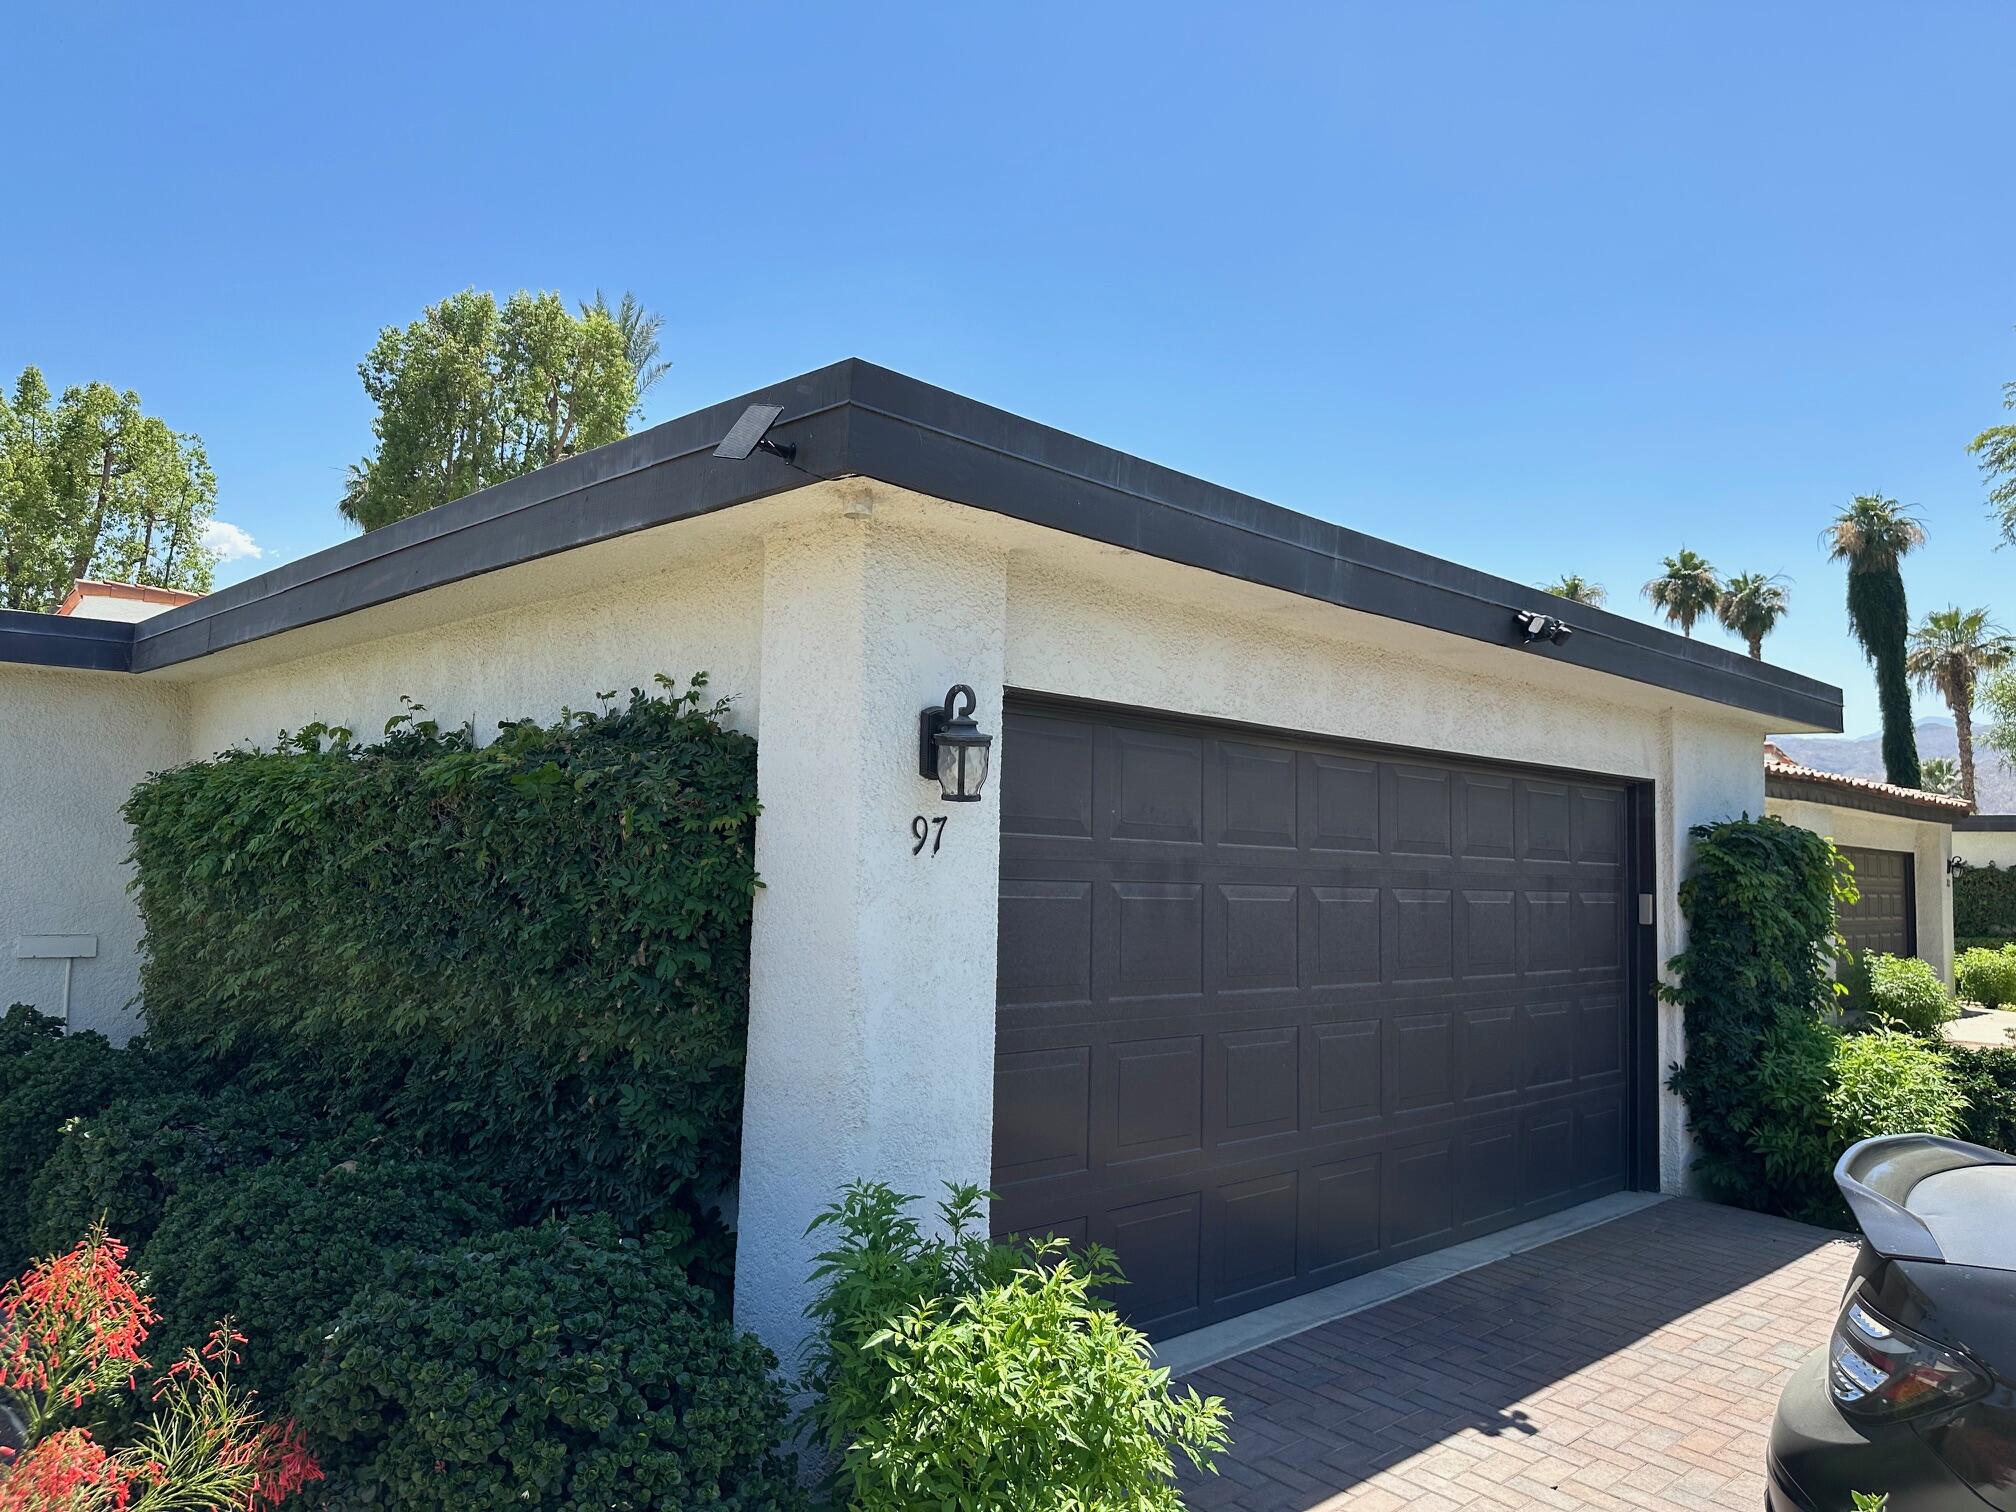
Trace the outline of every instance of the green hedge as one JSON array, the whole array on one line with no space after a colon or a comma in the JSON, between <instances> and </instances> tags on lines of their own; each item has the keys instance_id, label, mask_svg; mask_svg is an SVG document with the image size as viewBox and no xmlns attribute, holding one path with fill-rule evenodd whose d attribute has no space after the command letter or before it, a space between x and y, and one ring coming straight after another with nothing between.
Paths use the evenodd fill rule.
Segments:
<instances>
[{"instance_id":1,"label":"green hedge","mask_svg":"<svg viewBox=\"0 0 2016 1512\"><path fill-rule=\"evenodd\" d=\"M2016 868L2005 869L1991 863L1983 868L1964 864L1954 872L1953 881L1954 933L1961 941L2004 941L2016 938Z\"/></svg>"},{"instance_id":2,"label":"green hedge","mask_svg":"<svg viewBox=\"0 0 2016 1512\"><path fill-rule=\"evenodd\" d=\"M1678 980L1661 994L1684 1009L1688 1059L1672 1074L1671 1085L1686 1101L1702 1174L1718 1193L1742 1205L1778 1212L1802 1210L1816 1199L1807 1149L1810 1128L1820 1120L1831 1044L1816 1034L1837 992L1829 974L1837 905L1856 898L1851 869L1827 839L1769 816L1694 827L1694 867L1679 889L1689 928L1687 950L1668 963Z\"/></svg>"},{"instance_id":3,"label":"green hedge","mask_svg":"<svg viewBox=\"0 0 2016 1512\"><path fill-rule=\"evenodd\" d=\"M452 1512L478 1508L627 1509L717 1508L769 1512L803 1507L793 1456L781 1450L788 1410L768 1350L712 1313L707 1296L686 1284L678 1257L654 1242L622 1242L607 1218L518 1230L398 1263L340 1318L316 1362L304 1369L295 1409L331 1478L304 1498L310 1506Z\"/></svg>"},{"instance_id":4,"label":"green hedge","mask_svg":"<svg viewBox=\"0 0 2016 1512\"><path fill-rule=\"evenodd\" d=\"M550 725L508 723L490 746L422 719L416 705L371 745L319 724L284 737L272 752L235 751L150 778L128 800L145 937L143 984L151 1035L260 1085L279 1085L338 1111L368 1108L417 1152L448 1159L502 1192L519 1221L550 1211L610 1210L628 1222L693 1224L707 1197L731 1185L738 1145L756 806L754 741L721 725L722 706L703 699L704 676L683 692L647 695Z\"/></svg>"}]
</instances>

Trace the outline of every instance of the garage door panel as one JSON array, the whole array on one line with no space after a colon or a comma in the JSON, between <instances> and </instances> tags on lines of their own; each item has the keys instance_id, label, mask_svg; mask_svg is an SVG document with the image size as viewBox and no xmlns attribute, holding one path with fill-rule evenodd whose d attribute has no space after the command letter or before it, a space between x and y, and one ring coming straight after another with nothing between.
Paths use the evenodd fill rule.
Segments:
<instances>
[{"instance_id":1,"label":"garage door panel","mask_svg":"<svg viewBox=\"0 0 2016 1512\"><path fill-rule=\"evenodd\" d=\"M995 1184L1005 1186L1042 1178L1089 1173L1091 1162L1091 1051L1089 1045L996 1054L993 1166Z\"/></svg>"},{"instance_id":2,"label":"garage door panel","mask_svg":"<svg viewBox=\"0 0 2016 1512\"><path fill-rule=\"evenodd\" d=\"M1451 889L1404 886L1385 889L1385 937L1389 945L1385 979L1395 983L1451 980L1455 976L1454 949L1454 910Z\"/></svg>"},{"instance_id":3,"label":"garage door panel","mask_svg":"<svg viewBox=\"0 0 2016 1512\"><path fill-rule=\"evenodd\" d=\"M1110 1166L1202 1150L1203 1037L1188 1035L1117 1043L1107 1050L1106 1107L1111 1115L1097 1154Z\"/></svg>"},{"instance_id":4,"label":"garage door panel","mask_svg":"<svg viewBox=\"0 0 2016 1512\"><path fill-rule=\"evenodd\" d=\"M1221 805L1211 826L1216 844L1290 850L1298 849L1298 774L1294 751L1230 742L1219 742Z\"/></svg>"},{"instance_id":5,"label":"garage door panel","mask_svg":"<svg viewBox=\"0 0 2016 1512\"><path fill-rule=\"evenodd\" d=\"M1204 837L1204 739L1131 729L1110 729L1104 734L1109 756L1097 766L1109 784L1106 837L1118 840L1153 841L1190 846L1201 845Z\"/></svg>"},{"instance_id":6,"label":"garage door panel","mask_svg":"<svg viewBox=\"0 0 2016 1512\"><path fill-rule=\"evenodd\" d=\"M1220 884L1213 889L1212 902L1218 926L1213 932L1221 947L1211 975L1216 986L1226 992L1281 990L1291 992L1300 988L1300 889L1294 885Z\"/></svg>"},{"instance_id":7,"label":"garage door panel","mask_svg":"<svg viewBox=\"0 0 2016 1512\"><path fill-rule=\"evenodd\" d=\"M1479 862L1510 861L1518 856L1516 829L1516 789L1511 779L1465 773L1456 777L1456 852L1467 861Z\"/></svg>"},{"instance_id":8,"label":"garage door panel","mask_svg":"<svg viewBox=\"0 0 2016 1512\"><path fill-rule=\"evenodd\" d=\"M1001 825L1004 834L1089 839L1092 835L1095 727L1091 723L1062 719L1020 722L1004 734L1001 768Z\"/></svg>"},{"instance_id":9,"label":"garage door panel","mask_svg":"<svg viewBox=\"0 0 2016 1512\"><path fill-rule=\"evenodd\" d=\"M1203 932L1204 888L1197 883L1111 882L1105 888L1093 920L1104 947L1097 954L1106 968L1105 997L1112 1002L1137 1002L1173 996L1198 997L1203 989Z\"/></svg>"},{"instance_id":10,"label":"garage door panel","mask_svg":"<svg viewBox=\"0 0 2016 1512\"><path fill-rule=\"evenodd\" d=\"M1382 900L1378 887L1312 885L1300 889L1304 938L1309 946L1302 955L1307 969L1303 985L1310 989L1379 983L1382 975Z\"/></svg>"},{"instance_id":11,"label":"garage door panel","mask_svg":"<svg viewBox=\"0 0 2016 1512\"><path fill-rule=\"evenodd\" d=\"M1088 1008L1092 1000L1093 883L1067 880L1002 881L999 899L999 1001L1003 1008L1065 1003Z\"/></svg>"},{"instance_id":12,"label":"garage door panel","mask_svg":"<svg viewBox=\"0 0 2016 1512\"><path fill-rule=\"evenodd\" d=\"M1311 852L1337 852L1376 855L1380 852L1380 792L1379 767L1375 762L1306 751L1299 754L1298 770L1302 818L1301 833L1304 847Z\"/></svg>"},{"instance_id":13,"label":"garage door panel","mask_svg":"<svg viewBox=\"0 0 2016 1512\"><path fill-rule=\"evenodd\" d=\"M995 1175L999 1231L1070 1227L1114 1248L1133 1282L1115 1300L1150 1333L1171 1333L1520 1220L1624 1183L1628 1150L1623 798L1591 784L1120 716L1096 721L1012 708L1005 719ZM1040 770L1010 782L1017 751Z\"/></svg>"},{"instance_id":14,"label":"garage door panel","mask_svg":"<svg viewBox=\"0 0 2016 1512\"><path fill-rule=\"evenodd\" d=\"M1382 1248L1397 1255L1433 1247L1437 1241L1446 1241L1453 1227L1456 1164L1454 1139L1447 1136L1391 1150L1382 1163L1385 1179L1382 1190Z\"/></svg>"},{"instance_id":15,"label":"garage door panel","mask_svg":"<svg viewBox=\"0 0 2016 1512\"><path fill-rule=\"evenodd\" d=\"M1510 1220L1519 1208L1519 1147L1517 1115L1509 1115L1467 1128L1461 1142L1461 1156L1458 1166L1456 1212L1457 1226L1467 1232L1483 1232Z\"/></svg>"},{"instance_id":16,"label":"garage door panel","mask_svg":"<svg viewBox=\"0 0 2016 1512\"><path fill-rule=\"evenodd\" d=\"M1517 942L1515 893L1509 889L1465 889L1461 891L1458 912L1456 975L1468 982L1516 975L1519 968Z\"/></svg>"},{"instance_id":17,"label":"garage door panel","mask_svg":"<svg viewBox=\"0 0 2016 1512\"><path fill-rule=\"evenodd\" d=\"M1212 1079L1219 1095L1209 1100L1212 1142L1221 1147L1299 1133L1301 1122L1300 1030L1294 1026L1224 1032L1215 1035Z\"/></svg>"}]
</instances>

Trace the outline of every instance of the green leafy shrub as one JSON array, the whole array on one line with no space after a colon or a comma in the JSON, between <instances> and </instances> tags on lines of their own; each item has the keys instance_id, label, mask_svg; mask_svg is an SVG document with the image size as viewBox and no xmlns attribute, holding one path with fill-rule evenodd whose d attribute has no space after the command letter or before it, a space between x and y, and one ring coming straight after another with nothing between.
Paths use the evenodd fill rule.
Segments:
<instances>
[{"instance_id":1,"label":"green leafy shrub","mask_svg":"<svg viewBox=\"0 0 2016 1512\"><path fill-rule=\"evenodd\" d=\"M201 1342L201 1334L176 1335L174 1328L202 1329L204 1320L230 1316L260 1345L245 1367L245 1383L270 1399L290 1400L289 1382L296 1369L316 1354L336 1317L358 1293L380 1281L392 1261L406 1252L438 1250L503 1224L495 1194L470 1185L449 1167L361 1148L345 1159L337 1143L310 1153L188 1186L170 1200L160 1226L140 1257L167 1319L160 1347L172 1351Z\"/></svg>"},{"instance_id":2,"label":"green leafy shrub","mask_svg":"<svg viewBox=\"0 0 2016 1512\"><path fill-rule=\"evenodd\" d=\"M1919 1034L1935 1034L1941 1025L1958 1015L1958 1006L1935 970L1927 963L1914 957L1901 957L1878 952L1864 952L1861 961L1867 976L1868 1010L1874 1018Z\"/></svg>"},{"instance_id":3,"label":"green leafy shrub","mask_svg":"<svg viewBox=\"0 0 2016 1512\"><path fill-rule=\"evenodd\" d=\"M151 777L128 800L145 937L143 985L153 1035L258 1084L310 1088L314 1097L380 1117L413 1148L455 1161L502 1191L519 1221L551 1211L607 1209L642 1227L679 1213L687 1227L732 1180L738 1145L756 806L754 741L723 726L698 677L690 689L566 717L551 726L511 722L488 747L407 713L392 721L379 744L355 744L347 732L311 725L267 752L235 751Z\"/></svg>"},{"instance_id":4,"label":"green leafy shrub","mask_svg":"<svg viewBox=\"0 0 2016 1512\"><path fill-rule=\"evenodd\" d=\"M53 1153L33 1178L28 1194L29 1237L36 1254L57 1252L99 1220L137 1252L153 1237L168 1201L189 1185L301 1152L312 1140L328 1137L328 1127L315 1111L286 1095L228 1087L207 1093L186 1092L116 1101L97 1113L70 1121Z\"/></svg>"},{"instance_id":5,"label":"green leafy shrub","mask_svg":"<svg viewBox=\"0 0 2016 1512\"><path fill-rule=\"evenodd\" d=\"M1964 1139L2003 1151L2016 1153L2016 1050L1996 1048L1949 1045L1942 1047L1949 1076L1965 1105L1959 1132Z\"/></svg>"},{"instance_id":6,"label":"green leafy shrub","mask_svg":"<svg viewBox=\"0 0 2016 1512\"><path fill-rule=\"evenodd\" d=\"M737 1333L683 1276L679 1258L654 1241L622 1242L608 1219L593 1219L516 1230L404 1261L341 1317L319 1359L304 1370L294 1406L330 1477L322 1506L397 1507L413 1512L461 1512L468 1508L787 1509L802 1507L794 1457L777 1449L788 1415L771 1356L753 1336Z\"/></svg>"},{"instance_id":7,"label":"green leafy shrub","mask_svg":"<svg viewBox=\"0 0 2016 1512\"><path fill-rule=\"evenodd\" d=\"M2016 937L2016 868L2005 869L1991 863L1986 866L1963 865L1955 871L1952 884L1954 913L1954 930L1956 937L1989 937L2002 942Z\"/></svg>"},{"instance_id":8,"label":"green leafy shrub","mask_svg":"<svg viewBox=\"0 0 2016 1512\"><path fill-rule=\"evenodd\" d=\"M932 1299L893 1319L874 1347L888 1359L888 1398L847 1451L846 1466L858 1512L903 1512L951 1497L958 1506L1047 1509L1051 1512L1179 1512L1184 1503L1173 1481L1175 1452L1204 1470L1227 1444L1223 1401L1172 1389L1140 1334L1091 1297L1091 1289L1119 1279L1107 1265L1074 1261L1054 1239L1009 1280L948 1301Z\"/></svg>"},{"instance_id":9,"label":"green leafy shrub","mask_svg":"<svg viewBox=\"0 0 2016 1512\"><path fill-rule=\"evenodd\" d=\"M141 1052L120 1050L96 1032L65 1034L61 1021L18 1003L0 1015L0 1275L24 1269L32 1255L26 1197L32 1179L57 1148L70 1119L97 1113L119 1096L153 1089L160 1072ZM62 1237L58 1247L66 1250L89 1223Z\"/></svg>"},{"instance_id":10,"label":"green leafy shrub","mask_svg":"<svg viewBox=\"0 0 2016 1512\"><path fill-rule=\"evenodd\" d=\"M1910 1033L1886 1028L1841 1037L1834 1051L1826 1105L1836 1153L1859 1140L1882 1134L1917 1132L1950 1135L1961 1131L1965 1110L1962 1093L1949 1072L1947 1060L1938 1049Z\"/></svg>"},{"instance_id":11,"label":"green leafy shrub","mask_svg":"<svg viewBox=\"0 0 2016 1512\"><path fill-rule=\"evenodd\" d=\"M1697 1166L1711 1186L1729 1201L1770 1212L1800 1211L1825 1195L1814 1188L1810 1133L1824 1093L1824 1070L1813 1080L1832 1043L1817 1036L1837 992L1831 975L1837 905L1855 899L1852 872L1827 839L1769 816L1694 827L1694 867L1679 889L1689 927L1688 948L1668 964L1679 980L1661 988L1662 995L1685 1010L1687 1061L1672 1074L1671 1085L1685 1100L1698 1148Z\"/></svg>"},{"instance_id":12,"label":"green leafy shrub","mask_svg":"<svg viewBox=\"0 0 2016 1512\"><path fill-rule=\"evenodd\" d=\"M1960 997L1992 1009L2016 1003L2016 943L1995 949L1971 948L1962 950L1955 961L1956 986Z\"/></svg>"},{"instance_id":13,"label":"green leafy shrub","mask_svg":"<svg viewBox=\"0 0 2016 1512\"><path fill-rule=\"evenodd\" d=\"M827 1489L834 1503L861 1512L890 1512L933 1505L1054 1509L1058 1512L1157 1512L1183 1505L1172 1481L1176 1453L1203 1468L1226 1443L1223 1402L1173 1390L1139 1335L1093 1293L1122 1282L1109 1254L1095 1247L1075 1260L1056 1239L1026 1249L992 1243L979 1228L987 1196L976 1188L953 1186L939 1209L940 1231L927 1238L909 1210L915 1201L880 1183L856 1183L812 1225L834 1235L812 1272L817 1295L806 1311L816 1324L803 1383L815 1395L806 1417L817 1438L838 1460Z\"/></svg>"},{"instance_id":14,"label":"green leafy shrub","mask_svg":"<svg viewBox=\"0 0 2016 1512\"><path fill-rule=\"evenodd\" d=\"M2016 943L2016 939L2002 936L1973 936L1955 935L1955 949L1962 952L1975 948L1998 950L2007 945Z\"/></svg>"}]
</instances>

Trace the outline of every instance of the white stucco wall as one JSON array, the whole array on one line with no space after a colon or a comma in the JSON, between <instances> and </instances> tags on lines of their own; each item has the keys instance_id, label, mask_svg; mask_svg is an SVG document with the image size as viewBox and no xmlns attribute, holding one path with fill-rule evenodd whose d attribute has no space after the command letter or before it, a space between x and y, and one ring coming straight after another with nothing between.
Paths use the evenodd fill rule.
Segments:
<instances>
[{"instance_id":1,"label":"white stucco wall","mask_svg":"<svg viewBox=\"0 0 2016 1512\"><path fill-rule=\"evenodd\" d=\"M551 721L566 707L592 708L600 691L625 698L633 685L649 690L660 672L680 681L705 670L712 693L732 698L730 724L754 731L759 637L762 611L760 555L744 548L629 580L551 597L543 563L522 570L524 602L441 625L384 636L249 670L191 682L189 755L200 758L238 744L270 745L278 731L318 720L352 729L359 739L375 738L406 694L446 728L474 721L480 740L492 738L499 720L526 717Z\"/></svg>"},{"instance_id":2,"label":"white stucco wall","mask_svg":"<svg viewBox=\"0 0 2016 1512\"><path fill-rule=\"evenodd\" d=\"M65 967L60 959L16 959L17 942L24 936L93 935L98 953L71 966L70 1024L123 1040L138 1026L129 1005L138 992L138 916L127 890L130 836L119 810L131 788L147 774L182 762L187 748L187 691L116 674L61 672L0 663L0 907L0 1006L23 1000L51 1015L59 1011Z\"/></svg>"},{"instance_id":3,"label":"white stucco wall","mask_svg":"<svg viewBox=\"0 0 2016 1512\"><path fill-rule=\"evenodd\" d=\"M1956 829L1952 835L1952 853L1972 866L1994 865L2006 869L2016 865L2016 831L1973 831Z\"/></svg>"},{"instance_id":4,"label":"white stucco wall","mask_svg":"<svg viewBox=\"0 0 2016 1512\"><path fill-rule=\"evenodd\" d=\"M1822 834L1841 846L1907 852L1913 855L1918 955L1932 965L1949 984L1953 981L1953 894L1946 866L1956 838L1948 824L1803 801L1772 797L1766 811L1794 825Z\"/></svg>"}]
</instances>

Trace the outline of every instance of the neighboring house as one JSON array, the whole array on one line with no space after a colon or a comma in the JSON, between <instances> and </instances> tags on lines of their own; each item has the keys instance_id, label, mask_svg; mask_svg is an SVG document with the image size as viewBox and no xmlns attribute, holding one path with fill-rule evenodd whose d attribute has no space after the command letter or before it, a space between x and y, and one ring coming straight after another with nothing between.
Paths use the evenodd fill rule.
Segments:
<instances>
[{"instance_id":1,"label":"neighboring house","mask_svg":"<svg viewBox=\"0 0 2016 1512\"><path fill-rule=\"evenodd\" d=\"M1971 810L1967 800L1820 770L1797 763L1778 747L1767 743L1765 751L1766 812L1831 838L1854 865L1859 899L1843 911L1839 929L1852 951L1872 950L1924 958L1951 984L1953 963L1953 905L1949 863L1956 850L1955 830L1969 821Z\"/></svg>"},{"instance_id":2,"label":"neighboring house","mask_svg":"<svg viewBox=\"0 0 2016 1512\"><path fill-rule=\"evenodd\" d=\"M186 591L108 581L77 579L55 614L85 619L137 622L196 601L203 595Z\"/></svg>"},{"instance_id":3,"label":"neighboring house","mask_svg":"<svg viewBox=\"0 0 2016 1512\"><path fill-rule=\"evenodd\" d=\"M704 669L760 744L755 916L736 1310L789 1359L802 1335L808 1221L846 1180L870 1175L923 1194L950 1178L993 1184L996 1225L1105 1241L1121 1253L1133 1317L1163 1336L1624 1188L1679 1188L1688 1178L1684 1113L1663 1080L1684 1049L1677 1011L1656 1001L1657 965L1684 943L1676 890L1692 824L1765 809L1764 734L1840 729L1838 688L1263 502L853 360L705 410L343 544L134 625L0 613L1 934L95 934L104 948L77 966L76 1022L116 1030L136 981L120 799L145 772L320 719L370 733L411 694L444 724L557 713L607 690ZM951 804L919 768L919 710L970 685L993 769L976 802ZM766 449L715 451L754 403L781 406ZM47 997L48 961L0 959L0 997Z\"/></svg>"},{"instance_id":4,"label":"neighboring house","mask_svg":"<svg viewBox=\"0 0 2016 1512\"><path fill-rule=\"evenodd\" d=\"M2016 814L2006 813L1967 814L1954 823L1953 851L1956 857L1969 866L1995 865L2006 870L2016 865Z\"/></svg>"}]
</instances>

